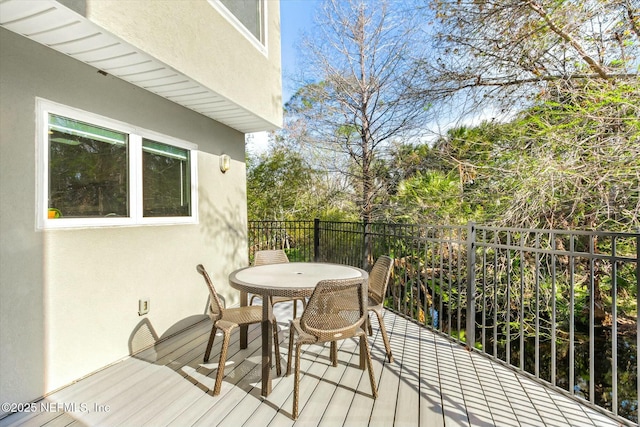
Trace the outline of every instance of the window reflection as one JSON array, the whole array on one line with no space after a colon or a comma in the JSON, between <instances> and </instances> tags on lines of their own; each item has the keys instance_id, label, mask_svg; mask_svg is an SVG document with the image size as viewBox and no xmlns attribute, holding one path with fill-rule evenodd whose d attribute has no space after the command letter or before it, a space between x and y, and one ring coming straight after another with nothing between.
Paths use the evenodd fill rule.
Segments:
<instances>
[{"instance_id":1,"label":"window reflection","mask_svg":"<svg viewBox=\"0 0 640 427\"><path fill-rule=\"evenodd\" d=\"M126 134L55 115L50 115L48 131L49 135L49 200L48 205L50 212L54 212L53 218L66 217L85 217L128 216L128 139Z\"/></svg>"}]
</instances>

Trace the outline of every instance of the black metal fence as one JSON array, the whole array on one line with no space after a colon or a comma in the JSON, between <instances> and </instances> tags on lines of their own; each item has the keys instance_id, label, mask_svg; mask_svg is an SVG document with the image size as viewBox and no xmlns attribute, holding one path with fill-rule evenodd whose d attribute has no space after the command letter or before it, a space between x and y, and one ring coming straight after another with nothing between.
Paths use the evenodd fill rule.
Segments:
<instances>
[{"instance_id":1,"label":"black metal fence","mask_svg":"<svg viewBox=\"0 0 640 427\"><path fill-rule=\"evenodd\" d=\"M335 262L368 269L379 255L389 255L396 259L385 306L398 314L414 320L535 379L582 400L589 405L611 413L622 421L638 423L639 329L637 321L638 293L640 286L640 234L586 231L498 228L469 224L465 226L441 226L321 221L258 221L249 223L249 254L251 260L255 250L281 248L287 252L291 261Z\"/></svg>"}]
</instances>

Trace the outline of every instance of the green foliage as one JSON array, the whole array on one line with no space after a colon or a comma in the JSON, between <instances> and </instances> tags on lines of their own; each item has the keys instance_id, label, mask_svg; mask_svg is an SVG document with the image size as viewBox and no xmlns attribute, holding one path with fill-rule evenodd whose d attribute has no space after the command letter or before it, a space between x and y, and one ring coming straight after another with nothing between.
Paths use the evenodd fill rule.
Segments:
<instances>
[{"instance_id":1,"label":"green foliage","mask_svg":"<svg viewBox=\"0 0 640 427\"><path fill-rule=\"evenodd\" d=\"M357 211L351 202L341 195L340 191L325 174L312 168L300 151L291 147L280 140L270 146L266 152L256 157L247 157L247 199L249 220L290 220L302 218L319 218L325 220L357 220Z\"/></svg>"},{"instance_id":2,"label":"green foliage","mask_svg":"<svg viewBox=\"0 0 640 427\"><path fill-rule=\"evenodd\" d=\"M405 222L412 222L419 213L424 212L421 216L429 223L438 222L438 223L455 224L461 220L460 202L461 194L458 178L452 174L446 175L438 171L430 171L424 172L418 171L411 177L403 181L399 186L396 193L392 198L392 204L398 207L396 219ZM428 218L430 212L432 217Z\"/></svg>"},{"instance_id":3,"label":"green foliage","mask_svg":"<svg viewBox=\"0 0 640 427\"><path fill-rule=\"evenodd\" d=\"M540 94L538 103L506 123L485 122L474 128L463 127L452 129L431 145L409 146L398 149L395 162L401 169L391 207L405 218L440 223L462 223L473 221L511 227L604 229L618 231L636 231L640 225L640 80L632 81L586 81L579 85L553 84Z\"/></svg>"},{"instance_id":4,"label":"green foliage","mask_svg":"<svg viewBox=\"0 0 640 427\"><path fill-rule=\"evenodd\" d=\"M265 153L256 158L250 158L246 161L248 165L247 184L248 220L256 220L275 219L282 220L313 215L313 205L309 203L309 195L308 190L313 186L313 174L302 157L294 151L282 146L272 147Z\"/></svg>"},{"instance_id":5,"label":"green foliage","mask_svg":"<svg viewBox=\"0 0 640 427\"><path fill-rule=\"evenodd\" d=\"M458 330L453 330L451 334L451 337L459 340L462 342L467 342L466 330L456 331ZM481 350L483 349L482 345L479 341L474 343L474 348Z\"/></svg>"}]
</instances>

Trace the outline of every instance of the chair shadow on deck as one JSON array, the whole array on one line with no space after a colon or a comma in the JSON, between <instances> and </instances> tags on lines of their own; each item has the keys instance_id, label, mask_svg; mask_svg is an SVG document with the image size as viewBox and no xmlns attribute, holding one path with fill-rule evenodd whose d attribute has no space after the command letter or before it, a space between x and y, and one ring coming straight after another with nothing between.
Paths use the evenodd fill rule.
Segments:
<instances>
[{"instance_id":1,"label":"chair shadow on deck","mask_svg":"<svg viewBox=\"0 0 640 427\"><path fill-rule=\"evenodd\" d=\"M160 336L151 321L147 318L142 319L136 326L130 335L128 342L129 352L132 358L172 370L216 400L219 396L213 396L214 384L218 366L218 359L221 349L221 332L217 333L217 338L211 351L210 362L204 363L203 359L211 327L211 321L207 315L194 315L181 320L172 326ZM260 325L249 327L249 346L245 349L240 349L239 338L239 328L233 331L226 363L221 397L235 387L239 388L248 394L257 387L256 398L260 399L261 365L261 358L259 342ZM286 347L282 337L280 341L280 347Z\"/></svg>"},{"instance_id":2,"label":"chair shadow on deck","mask_svg":"<svg viewBox=\"0 0 640 427\"><path fill-rule=\"evenodd\" d=\"M181 320L173 325L159 337L155 328L149 319L145 317L135 327L129 337L128 344L129 354L134 357L153 363L156 361L154 357L155 353L153 349L157 344L183 332L208 318L204 315L194 315Z\"/></svg>"}]
</instances>

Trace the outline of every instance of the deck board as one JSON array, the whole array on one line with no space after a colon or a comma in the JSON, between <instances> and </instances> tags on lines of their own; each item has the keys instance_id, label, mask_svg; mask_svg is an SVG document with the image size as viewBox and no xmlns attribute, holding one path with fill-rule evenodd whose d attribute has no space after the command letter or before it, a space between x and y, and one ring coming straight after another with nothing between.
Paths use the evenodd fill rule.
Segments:
<instances>
[{"instance_id":1,"label":"deck board","mask_svg":"<svg viewBox=\"0 0 640 427\"><path fill-rule=\"evenodd\" d=\"M325 410L318 424L319 427L332 427L345 425L344 424L350 410L358 410L351 405L359 382L363 376L363 372L358 369L359 359L359 348L353 340L349 340L344 342L351 345L343 345L339 353L339 363L345 364L338 382L339 386L336 386Z\"/></svg>"},{"instance_id":2,"label":"deck board","mask_svg":"<svg viewBox=\"0 0 640 427\"><path fill-rule=\"evenodd\" d=\"M404 346L397 352L392 349L394 355L400 365L400 380L398 390L398 397L396 401L394 424L415 426L420 425L420 394L415 392L419 389L419 372L415 370L419 365L420 333L421 326L411 322L403 322L406 326L404 331L405 337L404 342Z\"/></svg>"},{"instance_id":3,"label":"deck board","mask_svg":"<svg viewBox=\"0 0 640 427\"><path fill-rule=\"evenodd\" d=\"M505 390L501 387L500 382L492 365L492 362L486 358L482 357L480 358L474 358L474 364L478 378L482 378L481 385L482 392L487 402L487 407L495 425L518 425L517 417L510 405L505 404L508 400Z\"/></svg>"},{"instance_id":4,"label":"deck board","mask_svg":"<svg viewBox=\"0 0 640 427\"><path fill-rule=\"evenodd\" d=\"M49 395L41 402L54 404L85 403L91 411L42 411L16 414L0 419L0 427L47 427L104 425L147 426L307 426L490 426L620 426L619 422L500 364L477 352L469 352L457 343L386 310L383 319L391 340L394 363L388 362L376 318L372 318L373 335L369 338L379 398L372 399L367 371L358 369L359 351L357 340L345 340L339 344L337 368L330 365L329 346L302 346L299 419L292 421L293 376L285 376L288 347L288 320L291 316L291 304L278 304L274 309L279 321L283 376L277 378L273 369L273 391L266 399L260 395L261 353L260 326L255 325L249 329L249 346L240 350L238 330L232 334L222 389L219 396L211 396L222 338L216 338L209 363L202 361L211 325L210 321L205 320L133 356L120 361ZM110 411L93 411L93 404L109 405Z\"/></svg>"},{"instance_id":5,"label":"deck board","mask_svg":"<svg viewBox=\"0 0 640 427\"><path fill-rule=\"evenodd\" d=\"M460 382L462 392L465 397L465 405L470 426L475 426L484 427L496 425L494 421L491 413L485 410L489 405L473 363L470 352L462 351L454 351L453 354L455 364Z\"/></svg>"},{"instance_id":6,"label":"deck board","mask_svg":"<svg viewBox=\"0 0 640 427\"><path fill-rule=\"evenodd\" d=\"M440 337L436 342L436 346L435 355L438 359L439 367L439 378L445 424L454 426L465 425L469 425L469 420L461 384L454 358L454 352L457 348L453 348L456 344L450 342Z\"/></svg>"},{"instance_id":7,"label":"deck board","mask_svg":"<svg viewBox=\"0 0 640 427\"><path fill-rule=\"evenodd\" d=\"M378 385L378 396L377 401L373 402L370 425L383 427L393 425L396 412L396 403L401 383L402 365L402 356L406 334L407 322L394 322L389 336L402 337L404 339L396 339L391 341L391 352L400 356L394 358L394 363L387 363L385 360L386 354L382 343L376 347L376 360L380 360L385 361Z\"/></svg>"},{"instance_id":8,"label":"deck board","mask_svg":"<svg viewBox=\"0 0 640 427\"><path fill-rule=\"evenodd\" d=\"M420 384L419 395L420 393L420 419L423 425L427 425L435 427L444 427L444 420L442 406L442 397L439 385L439 369L438 360L435 356L436 345L435 340L435 336L424 328L420 328L420 348L418 364L418 368Z\"/></svg>"}]
</instances>

